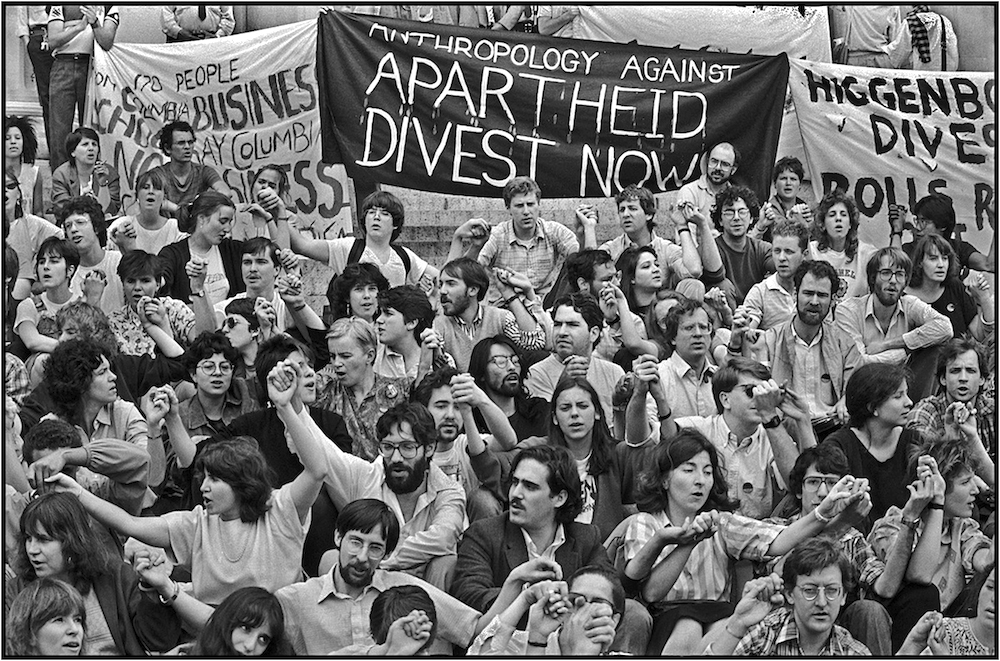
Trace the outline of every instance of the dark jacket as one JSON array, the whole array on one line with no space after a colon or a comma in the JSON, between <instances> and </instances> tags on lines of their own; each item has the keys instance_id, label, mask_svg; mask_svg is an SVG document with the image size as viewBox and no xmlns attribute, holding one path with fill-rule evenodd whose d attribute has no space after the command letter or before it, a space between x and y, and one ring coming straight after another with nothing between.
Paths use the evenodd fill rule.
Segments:
<instances>
[{"instance_id":1,"label":"dark jacket","mask_svg":"<svg viewBox=\"0 0 1000 661\"><path fill-rule=\"evenodd\" d=\"M470 606L482 612L487 611L495 600L504 581L513 569L528 561L528 554L521 527L510 522L508 512L500 515L477 521L467 529L459 546L452 590L453 595ZM581 567L594 564L612 568L602 543L600 532L595 525L572 523L564 525L566 541L556 550L555 558L562 569L563 576L567 578Z\"/></svg>"},{"instance_id":2,"label":"dark jacket","mask_svg":"<svg viewBox=\"0 0 1000 661\"><path fill-rule=\"evenodd\" d=\"M162 248L159 253L164 262L164 271L165 284L161 292L166 295L190 304L190 280L185 271L185 266L191 257L189 237ZM243 242L226 238L218 245L224 270L229 283L228 298L245 291L246 287L242 277L241 263Z\"/></svg>"},{"instance_id":3,"label":"dark jacket","mask_svg":"<svg viewBox=\"0 0 1000 661\"><path fill-rule=\"evenodd\" d=\"M181 641L181 621L172 606L160 604L155 591L145 593L139 590L139 578L130 565L116 561L112 569L98 578L92 587L118 651L122 656L145 656L147 651L162 652L170 650ZM7 581L4 610L6 615L13 597L29 583L21 577Z\"/></svg>"}]
</instances>

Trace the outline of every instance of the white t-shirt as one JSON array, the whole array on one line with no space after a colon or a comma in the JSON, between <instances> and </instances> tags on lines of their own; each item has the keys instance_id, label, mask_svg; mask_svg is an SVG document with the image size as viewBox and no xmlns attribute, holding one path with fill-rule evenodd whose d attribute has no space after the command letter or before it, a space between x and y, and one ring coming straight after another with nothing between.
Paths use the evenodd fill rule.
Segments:
<instances>
[{"instance_id":1,"label":"white t-shirt","mask_svg":"<svg viewBox=\"0 0 1000 661\"><path fill-rule=\"evenodd\" d=\"M197 255L208 260L208 266L204 290L209 301L215 302L224 300L229 292L230 284L226 275L221 257L221 253L218 246L213 246L207 254L199 254L192 250L191 255Z\"/></svg>"},{"instance_id":2,"label":"white t-shirt","mask_svg":"<svg viewBox=\"0 0 1000 661\"><path fill-rule=\"evenodd\" d=\"M376 265L389 282L390 288L407 284L417 285L427 266L427 262L406 247L402 248L410 259L410 268L407 272L401 259L394 248L390 248L388 261L383 264L369 246L367 244L359 259L359 263L370 263ZM327 240L329 252L328 265L338 273L342 273L347 264L348 257L356 239L351 237Z\"/></svg>"},{"instance_id":3,"label":"white t-shirt","mask_svg":"<svg viewBox=\"0 0 1000 661\"><path fill-rule=\"evenodd\" d=\"M124 216L111 223L108 230L109 237L124 221L131 220L136 232L135 248L153 254L159 254L160 250L167 245L177 242L187 237L187 233L179 230L176 218L168 218L166 224L158 230L149 230L142 227L135 216ZM118 246L112 241L108 241L108 248L112 250L119 250Z\"/></svg>"},{"instance_id":4,"label":"white t-shirt","mask_svg":"<svg viewBox=\"0 0 1000 661\"><path fill-rule=\"evenodd\" d=\"M118 274L118 266L121 260L122 253L110 250L105 250L105 255L101 262L91 267L86 267L81 264L74 275L70 285L72 299L83 295L83 283L88 273L95 270L102 270L107 281L99 306L104 313L108 315L125 305L124 293L121 279Z\"/></svg>"},{"instance_id":5,"label":"white t-shirt","mask_svg":"<svg viewBox=\"0 0 1000 661\"><path fill-rule=\"evenodd\" d=\"M19 302L16 311L13 329L19 334L18 329L23 322L30 321L38 328L41 317L33 296ZM48 299L46 293L42 293L39 298L42 302L45 309L45 317L50 318L54 320L59 310L73 300L72 297L63 303L55 303ZM57 332L54 337L58 336Z\"/></svg>"},{"instance_id":6,"label":"white t-shirt","mask_svg":"<svg viewBox=\"0 0 1000 661\"><path fill-rule=\"evenodd\" d=\"M827 261L834 267L840 279L840 286L834 297L838 302L848 297L862 296L870 293L867 281L867 263L876 250L872 245L859 241L858 246L854 259L849 261L845 252L837 251L830 249L820 251L816 241L810 241L809 250L811 259Z\"/></svg>"}]
</instances>

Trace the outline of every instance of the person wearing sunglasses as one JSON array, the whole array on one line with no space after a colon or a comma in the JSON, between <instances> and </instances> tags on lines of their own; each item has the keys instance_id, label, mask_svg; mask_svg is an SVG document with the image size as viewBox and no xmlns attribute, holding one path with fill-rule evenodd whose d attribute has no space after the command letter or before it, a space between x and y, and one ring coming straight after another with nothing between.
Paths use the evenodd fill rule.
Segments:
<instances>
[{"instance_id":1,"label":"person wearing sunglasses","mask_svg":"<svg viewBox=\"0 0 1000 661\"><path fill-rule=\"evenodd\" d=\"M732 294L737 305L742 304L749 290L775 271L771 243L749 237L747 233L750 227L759 217L760 206L754 191L742 186L732 186L719 193L715 207L712 212L712 218L721 234L715 239L725 268L726 278L732 284L731 289L724 285L723 289Z\"/></svg>"},{"instance_id":2,"label":"person wearing sunglasses","mask_svg":"<svg viewBox=\"0 0 1000 661\"><path fill-rule=\"evenodd\" d=\"M780 579L774 573L767 581L772 585L761 590L759 586L765 581L755 581L744 593L734 615L718 633L711 650L712 655L769 657L782 656L871 656L871 651L836 622L853 580L850 563L840 544L828 537L821 536L801 542L787 557ZM778 593L776 585L781 586L781 593L787 606L773 608L772 596Z\"/></svg>"},{"instance_id":3,"label":"person wearing sunglasses","mask_svg":"<svg viewBox=\"0 0 1000 661\"><path fill-rule=\"evenodd\" d=\"M404 402L391 407L379 418L375 429L379 456L373 461L349 454L332 442L323 443L328 475L326 489L338 510L359 498L377 498L391 505L399 518L401 532L398 547L382 561L382 569L403 571L421 578L444 591L448 590L455 565L458 541L464 527L466 496L464 488L432 462L437 436L434 419L423 404ZM335 563L336 551L331 551L322 558L319 567L321 573ZM316 434L323 438L322 432L312 423Z\"/></svg>"},{"instance_id":4,"label":"person wearing sunglasses","mask_svg":"<svg viewBox=\"0 0 1000 661\"><path fill-rule=\"evenodd\" d=\"M867 263L867 281L872 293L858 297L845 299L837 306L835 325L854 340L864 363L907 364L916 377L910 384L910 398L917 400L929 395L934 381L934 370L939 348L953 337L953 328L949 319L915 296L903 293L911 277L912 261L900 248L886 247L875 252Z\"/></svg>"},{"instance_id":5,"label":"person wearing sunglasses","mask_svg":"<svg viewBox=\"0 0 1000 661\"><path fill-rule=\"evenodd\" d=\"M864 535L855 527L871 507L870 495L866 494L846 508L829 526L827 534L839 540L853 568L858 583L847 591L847 604L837 620L877 656L888 656L892 654L890 647L892 622L900 613L890 613L877 599L891 596L889 588L891 578L884 562L878 558ZM765 522L785 526L810 514L845 475L851 474L846 458L839 448L830 444L822 444L802 451L789 476L789 493L794 504L788 515L769 517ZM770 571L780 571L781 559L776 558L767 562Z\"/></svg>"}]
</instances>

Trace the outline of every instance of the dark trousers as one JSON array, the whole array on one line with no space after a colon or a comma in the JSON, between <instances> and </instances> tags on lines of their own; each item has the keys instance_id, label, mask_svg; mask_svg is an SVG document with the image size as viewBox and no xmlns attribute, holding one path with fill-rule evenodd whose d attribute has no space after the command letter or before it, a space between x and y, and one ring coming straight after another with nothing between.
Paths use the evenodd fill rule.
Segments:
<instances>
[{"instance_id":1,"label":"dark trousers","mask_svg":"<svg viewBox=\"0 0 1000 661\"><path fill-rule=\"evenodd\" d=\"M56 58L52 66L49 86L50 102L49 116L51 139L49 146L50 152L50 168L54 170L69 159L64 146L66 138L73 129L74 115L75 110L81 125L83 120L90 63L89 59L75 60Z\"/></svg>"},{"instance_id":2,"label":"dark trousers","mask_svg":"<svg viewBox=\"0 0 1000 661\"><path fill-rule=\"evenodd\" d=\"M33 70L36 88L43 115L43 122L46 142L50 151L52 147L49 114L49 98L50 76L54 60L52 54L48 49L42 51L43 33L35 30L29 37L27 51Z\"/></svg>"},{"instance_id":3,"label":"dark trousers","mask_svg":"<svg viewBox=\"0 0 1000 661\"><path fill-rule=\"evenodd\" d=\"M898 651L910 630L927 611L940 611L940 597L937 587L933 585L921 585L906 581L894 597L884 604L892 620L891 634L892 644L892 653Z\"/></svg>"}]
</instances>

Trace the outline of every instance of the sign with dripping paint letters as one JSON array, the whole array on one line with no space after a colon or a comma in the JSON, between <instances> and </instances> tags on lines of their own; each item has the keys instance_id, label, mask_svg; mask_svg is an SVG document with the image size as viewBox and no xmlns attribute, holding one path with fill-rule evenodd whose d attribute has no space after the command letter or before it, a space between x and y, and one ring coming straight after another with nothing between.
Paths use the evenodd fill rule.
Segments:
<instances>
[{"instance_id":1,"label":"sign with dripping paint letters","mask_svg":"<svg viewBox=\"0 0 1000 661\"><path fill-rule=\"evenodd\" d=\"M861 215L860 238L875 245L887 245L889 236L888 204L903 204L912 212L915 202L932 191L952 196L960 235L986 255L992 233L988 223L987 210L996 206L995 75L976 72L931 72L881 69L792 60L789 83L817 198L836 187L854 197Z\"/></svg>"},{"instance_id":2,"label":"sign with dripping paint letters","mask_svg":"<svg viewBox=\"0 0 1000 661\"><path fill-rule=\"evenodd\" d=\"M333 12L319 16L318 70L324 161L344 164L350 176L434 192L494 197L511 177L524 174L537 180L545 197L610 197L629 184L641 183L656 193L673 190L700 176L699 161L716 141L731 141L743 155L737 177L763 195L768 192L777 143L788 68L788 58L669 49L424 24Z\"/></svg>"},{"instance_id":3,"label":"sign with dripping paint letters","mask_svg":"<svg viewBox=\"0 0 1000 661\"><path fill-rule=\"evenodd\" d=\"M315 63L317 24L312 20L225 38L174 44L116 44L112 50L95 49L94 70L88 91L87 125L93 126L101 138L102 159L117 170L122 180L124 213L135 213L131 188L139 174L168 160L158 147L161 126L175 120L184 120L195 128L195 161L212 166L235 193L239 207L249 202L252 175L266 164L282 166L288 176L291 200L304 228L321 238L334 238L351 233L351 203L346 172L342 166L321 163L318 88Z\"/></svg>"}]
</instances>

